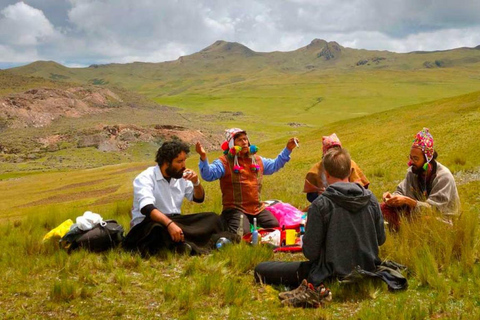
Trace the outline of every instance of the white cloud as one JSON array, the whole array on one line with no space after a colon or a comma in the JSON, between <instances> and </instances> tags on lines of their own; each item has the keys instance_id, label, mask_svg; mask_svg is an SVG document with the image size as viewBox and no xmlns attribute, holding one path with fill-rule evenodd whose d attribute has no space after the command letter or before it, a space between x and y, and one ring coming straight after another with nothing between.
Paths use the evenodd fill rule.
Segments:
<instances>
[{"instance_id":1,"label":"white cloud","mask_svg":"<svg viewBox=\"0 0 480 320\"><path fill-rule=\"evenodd\" d=\"M480 44L480 26L471 28L459 29L451 29L438 31L422 32L417 34L413 34L401 39L391 38L384 34L379 32L358 32L350 34L332 34L332 39L337 39L336 41L346 47L361 49L378 50L385 50L397 52L427 51L438 50L446 50L461 47L474 47Z\"/></svg>"},{"instance_id":2,"label":"white cloud","mask_svg":"<svg viewBox=\"0 0 480 320\"><path fill-rule=\"evenodd\" d=\"M31 7L23 2L20 2L6 7L0 11L0 39L1 43L14 46L35 46L53 40L59 36L59 34L45 16L42 11Z\"/></svg>"},{"instance_id":3,"label":"white cloud","mask_svg":"<svg viewBox=\"0 0 480 320\"><path fill-rule=\"evenodd\" d=\"M18 64L22 64L26 61L33 61L41 59L38 55L37 51L34 49L28 51L16 51L12 48L10 46L2 45L0 43L0 57L4 57L4 61L0 61L1 62L5 62Z\"/></svg>"},{"instance_id":4,"label":"white cloud","mask_svg":"<svg viewBox=\"0 0 480 320\"><path fill-rule=\"evenodd\" d=\"M143 61L154 62L177 59L181 55L191 54L208 46L217 40L235 41L246 45L256 51L290 51L306 45L314 38L336 41L341 45L350 47L404 52L418 50L440 50L463 46L477 46L480 42L480 1L474 0L394 0L390 1L378 0L239 0L235 1L207 0L177 0L173 1L135 0L27 0L17 3L13 0L0 0L10 5L0 5L0 62L44 60L56 60L71 65L84 65L99 63Z\"/></svg>"}]
</instances>

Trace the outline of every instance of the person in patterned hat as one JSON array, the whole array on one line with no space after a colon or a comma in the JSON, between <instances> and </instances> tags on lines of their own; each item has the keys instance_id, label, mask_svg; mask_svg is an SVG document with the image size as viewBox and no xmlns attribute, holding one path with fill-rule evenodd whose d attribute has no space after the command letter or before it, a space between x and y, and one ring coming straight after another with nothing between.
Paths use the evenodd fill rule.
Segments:
<instances>
[{"instance_id":1,"label":"person in patterned hat","mask_svg":"<svg viewBox=\"0 0 480 320\"><path fill-rule=\"evenodd\" d=\"M253 219L257 217L257 224L264 228L280 227L278 221L270 211L266 210L261 198L261 194L263 175L271 175L281 169L290 159L291 152L298 144L298 138L290 138L281 153L274 159L268 159L257 155L258 148L250 143L246 131L238 128L232 128L225 131L225 140L222 145L223 155L218 159L209 164L206 151L200 143L196 143L196 150L200 157L199 165L201 177L206 181L220 180L220 186L222 193L222 201L223 207L221 217L226 231L236 232L240 224L241 215L244 215L243 224L243 230L248 233Z\"/></svg>"},{"instance_id":2,"label":"person in patterned hat","mask_svg":"<svg viewBox=\"0 0 480 320\"><path fill-rule=\"evenodd\" d=\"M410 151L407 174L405 178L397 187L396 191L392 193L386 191L383 195L383 202L381 205L382 212L391 229L396 230L400 224L400 216L403 214L408 217L412 217L425 212L425 209L434 209L440 212L443 216L442 220L451 224L452 222L452 217L458 214L460 202L457 189L454 178L449 169L441 164L437 160L438 154L434 148L434 140L427 127L422 129L415 137Z\"/></svg>"},{"instance_id":3,"label":"person in patterned hat","mask_svg":"<svg viewBox=\"0 0 480 320\"><path fill-rule=\"evenodd\" d=\"M303 192L307 194L307 200L312 203L320 194L322 194L328 185L326 180L325 171L322 164L324 155L330 150L342 148L341 142L334 132L331 136L322 136L322 159L309 170L305 178L304 188ZM357 164L351 159L351 164L352 172L349 178L349 181L358 183L367 189L370 183Z\"/></svg>"}]
</instances>

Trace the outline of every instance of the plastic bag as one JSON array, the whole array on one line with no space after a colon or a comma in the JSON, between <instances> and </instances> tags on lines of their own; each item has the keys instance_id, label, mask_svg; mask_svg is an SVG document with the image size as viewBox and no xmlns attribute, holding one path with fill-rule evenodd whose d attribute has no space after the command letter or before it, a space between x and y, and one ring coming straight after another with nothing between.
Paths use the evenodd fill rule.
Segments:
<instances>
[{"instance_id":1,"label":"plastic bag","mask_svg":"<svg viewBox=\"0 0 480 320\"><path fill-rule=\"evenodd\" d=\"M300 224L302 221L303 212L289 204L280 202L276 204L266 207L266 210L269 210L275 217L278 220L280 227L285 226L292 226Z\"/></svg>"},{"instance_id":2,"label":"plastic bag","mask_svg":"<svg viewBox=\"0 0 480 320\"><path fill-rule=\"evenodd\" d=\"M76 225L80 230L85 231L89 230L93 228L97 225L102 223L103 222L103 218L98 214L90 211L86 211L83 215L76 218Z\"/></svg>"},{"instance_id":3,"label":"plastic bag","mask_svg":"<svg viewBox=\"0 0 480 320\"><path fill-rule=\"evenodd\" d=\"M70 219L68 219L55 228L51 230L44 236L43 240L44 242L51 239L57 239L57 240L61 238L69 231L71 226L73 225L73 221Z\"/></svg>"}]
</instances>

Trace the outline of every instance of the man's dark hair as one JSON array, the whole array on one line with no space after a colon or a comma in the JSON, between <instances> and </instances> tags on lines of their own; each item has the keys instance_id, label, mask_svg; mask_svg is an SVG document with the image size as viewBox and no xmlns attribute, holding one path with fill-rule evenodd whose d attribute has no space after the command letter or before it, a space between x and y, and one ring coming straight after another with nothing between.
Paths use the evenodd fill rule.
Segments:
<instances>
[{"instance_id":1,"label":"man's dark hair","mask_svg":"<svg viewBox=\"0 0 480 320\"><path fill-rule=\"evenodd\" d=\"M158 149L155 160L160 167L164 163L172 163L173 159L175 159L183 150L187 154L191 151L188 145L182 141L178 140L174 140L172 141L168 141L163 143L161 147Z\"/></svg>"},{"instance_id":2,"label":"man's dark hair","mask_svg":"<svg viewBox=\"0 0 480 320\"><path fill-rule=\"evenodd\" d=\"M351 159L349 153L346 149L340 148L333 148L328 150L324 157L322 161L323 162L323 166L328 173L332 176L339 179L344 179L350 176L351 172Z\"/></svg>"}]
</instances>

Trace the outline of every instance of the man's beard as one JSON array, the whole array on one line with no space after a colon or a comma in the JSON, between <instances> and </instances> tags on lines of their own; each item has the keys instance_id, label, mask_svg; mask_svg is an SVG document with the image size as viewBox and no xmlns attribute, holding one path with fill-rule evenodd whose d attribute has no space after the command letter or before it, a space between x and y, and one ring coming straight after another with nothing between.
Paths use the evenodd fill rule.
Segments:
<instances>
[{"instance_id":1,"label":"man's beard","mask_svg":"<svg viewBox=\"0 0 480 320\"><path fill-rule=\"evenodd\" d=\"M183 173L185 169L186 168L183 168L177 171L169 164L165 171L168 176L172 178L179 179L183 177Z\"/></svg>"},{"instance_id":2,"label":"man's beard","mask_svg":"<svg viewBox=\"0 0 480 320\"><path fill-rule=\"evenodd\" d=\"M415 174L420 175L424 174L424 172L423 167L419 167L417 168L416 166L412 166L412 172Z\"/></svg>"}]
</instances>

